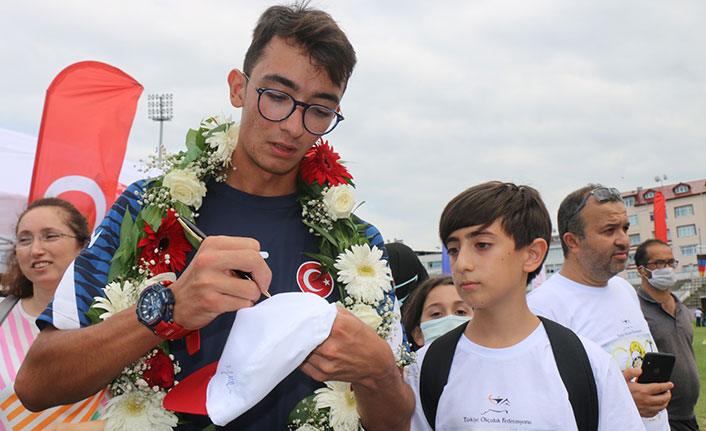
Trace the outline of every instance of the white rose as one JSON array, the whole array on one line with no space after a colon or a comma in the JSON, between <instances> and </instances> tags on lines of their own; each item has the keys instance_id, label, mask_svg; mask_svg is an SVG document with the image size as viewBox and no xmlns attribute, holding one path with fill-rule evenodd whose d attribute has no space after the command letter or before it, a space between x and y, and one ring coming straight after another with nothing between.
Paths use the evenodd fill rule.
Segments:
<instances>
[{"instance_id":1,"label":"white rose","mask_svg":"<svg viewBox=\"0 0 706 431\"><path fill-rule=\"evenodd\" d=\"M163 185L169 189L172 197L183 203L196 209L200 208L202 203L202 199L206 194L206 187L192 171L175 169L164 176Z\"/></svg>"},{"instance_id":2,"label":"white rose","mask_svg":"<svg viewBox=\"0 0 706 431\"><path fill-rule=\"evenodd\" d=\"M351 186L345 184L330 188L323 194L323 200L328 212L334 220L348 218L353 209L355 204L355 199Z\"/></svg>"},{"instance_id":3,"label":"white rose","mask_svg":"<svg viewBox=\"0 0 706 431\"><path fill-rule=\"evenodd\" d=\"M358 303L353 306L350 311L359 319L366 324L375 330L377 330L378 326L382 323L382 319L375 309L369 305L363 304Z\"/></svg>"}]
</instances>

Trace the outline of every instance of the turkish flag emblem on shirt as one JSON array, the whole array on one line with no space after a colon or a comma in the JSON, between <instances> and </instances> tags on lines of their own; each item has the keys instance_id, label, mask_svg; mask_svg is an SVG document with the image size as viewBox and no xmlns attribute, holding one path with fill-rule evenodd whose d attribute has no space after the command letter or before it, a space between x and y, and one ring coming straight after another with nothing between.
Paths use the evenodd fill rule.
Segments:
<instances>
[{"instance_id":1,"label":"turkish flag emblem on shirt","mask_svg":"<svg viewBox=\"0 0 706 431\"><path fill-rule=\"evenodd\" d=\"M64 69L53 81L47 91L37 146L29 202L44 197L59 197L70 201L88 218L90 227L94 228L100 223L108 208L114 201L129 134L134 118L138 99L144 89L138 82L117 68L100 62L87 61L74 64Z\"/></svg>"},{"instance_id":2,"label":"turkish flag emblem on shirt","mask_svg":"<svg viewBox=\"0 0 706 431\"><path fill-rule=\"evenodd\" d=\"M331 274L327 273L321 276L321 266L319 262L313 261L307 261L298 267L297 276L297 282L299 287L302 292L306 292L313 293L322 297L325 298L329 296L333 290L334 284Z\"/></svg>"}]
</instances>

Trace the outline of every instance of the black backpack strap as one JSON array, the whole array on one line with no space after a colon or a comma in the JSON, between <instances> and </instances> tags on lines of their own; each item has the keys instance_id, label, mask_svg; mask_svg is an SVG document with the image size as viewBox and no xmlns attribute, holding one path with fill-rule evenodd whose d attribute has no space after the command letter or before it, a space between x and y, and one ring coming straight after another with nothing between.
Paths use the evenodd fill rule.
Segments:
<instances>
[{"instance_id":1,"label":"black backpack strap","mask_svg":"<svg viewBox=\"0 0 706 431\"><path fill-rule=\"evenodd\" d=\"M425 355L420 371L420 397L423 410L427 420L432 429L435 429L435 422L439 399L447 382L452 362L458 342L468 323L467 322L443 335L431 343Z\"/></svg>"},{"instance_id":2,"label":"black backpack strap","mask_svg":"<svg viewBox=\"0 0 706 431\"><path fill-rule=\"evenodd\" d=\"M538 316L542 322L548 336L561 378L567 390L579 431L596 431L598 427L598 401L595 380L587 354L578 336L571 330L549 319Z\"/></svg>"},{"instance_id":3,"label":"black backpack strap","mask_svg":"<svg viewBox=\"0 0 706 431\"><path fill-rule=\"evenodd\" d=\"M12 309L20 299L19 297L12 295L8 295L0 304L0 326L9 314Z\"/></svg>"}]
</instances>

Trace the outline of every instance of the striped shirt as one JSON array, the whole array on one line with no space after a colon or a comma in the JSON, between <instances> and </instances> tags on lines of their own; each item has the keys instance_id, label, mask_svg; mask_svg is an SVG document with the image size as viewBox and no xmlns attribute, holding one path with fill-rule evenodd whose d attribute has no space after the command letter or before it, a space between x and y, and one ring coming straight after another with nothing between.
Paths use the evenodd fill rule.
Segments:
<instances>
[{"instance_id":1,"label":"striped shirt","mask_svg":"<svg viewBox=\"0 0 706 431\"><path fill-rule=\"evenodd\" d=\"M25 312L19 301L13 308L0 328L0 384L0 431L26 431L42 430L52 423L69 422L83 422L89 420L102 410L104 402L103 398L104 390L93 396L75 404L55 407L36 413L31 412L23 407L14 391L14 383L17 372L31 344L37 337L39 330L35 324L35 319Z\"/></svg>"}]
</instances>

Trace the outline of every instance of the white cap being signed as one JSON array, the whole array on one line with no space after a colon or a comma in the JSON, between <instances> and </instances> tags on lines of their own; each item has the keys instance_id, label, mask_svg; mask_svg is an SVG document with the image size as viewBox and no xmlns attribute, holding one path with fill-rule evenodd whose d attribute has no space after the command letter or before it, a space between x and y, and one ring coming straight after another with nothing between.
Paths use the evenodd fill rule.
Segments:
<instances>
[{"instance_id":1,"label":"white cap being signed","mask_svg":"<svg viewBox=\"0 0 706 431\"><path fill-rule=\"evenodd\" d=\"M170 410L198 414L207 414L215 425L224 426L248 410L260 401L282 380L301 364L310 353L329 336L338 308L317 295L309 293L281 293L252 307L239 310L219 361L194 372L169 391L164 400L164 407Z\"/></svg>"}]
</instances>

